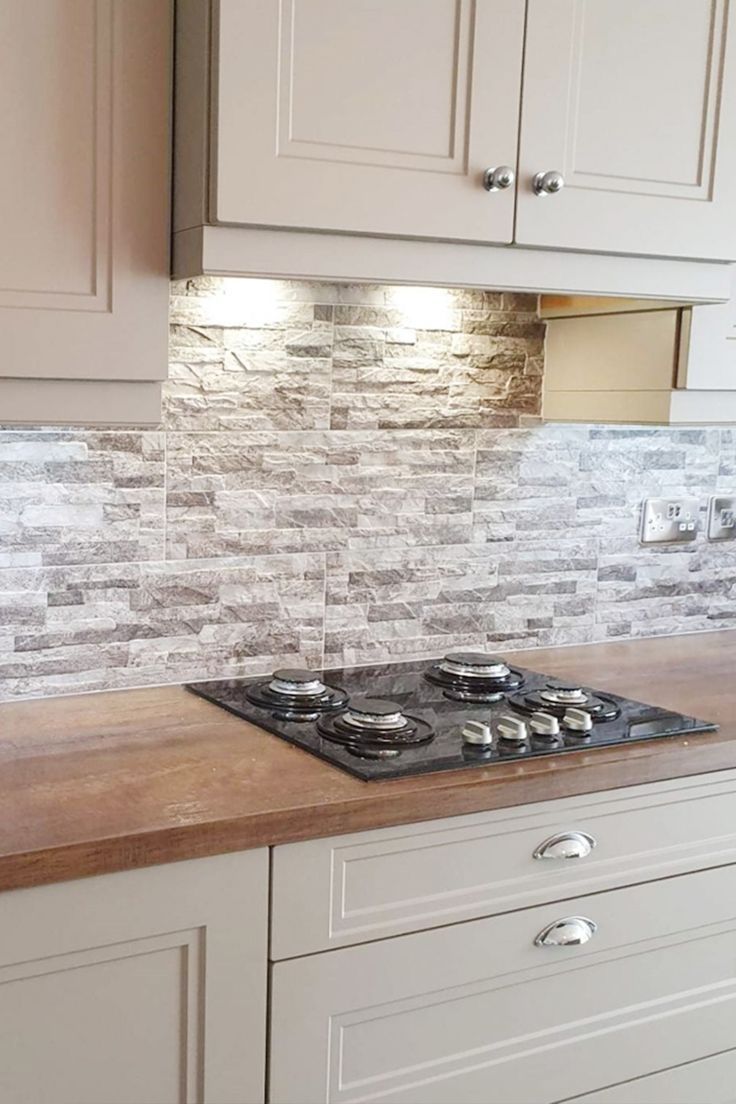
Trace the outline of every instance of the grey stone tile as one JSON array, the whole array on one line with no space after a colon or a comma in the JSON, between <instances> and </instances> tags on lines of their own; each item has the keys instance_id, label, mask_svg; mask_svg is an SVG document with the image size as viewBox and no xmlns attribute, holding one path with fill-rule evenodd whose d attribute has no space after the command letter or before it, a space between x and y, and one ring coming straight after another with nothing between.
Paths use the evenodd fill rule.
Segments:
<instances>
[{"instance_id":1,"label":"grey stone tile","mask_svg":"<svg viewBox=\"0 0 736 1104\"><path fill-rule=\"evenodd\" d=\"M595 542L582 540L548 548L519 545L507 550L475 545L383 551L328 553L325 625L325 659L327 664L387 662L418 656L436 655L457 647L495 649L538 646L589 639L593 636L596 556Z\"/></svg>"},{"instance_id":2,"label":"grey stone tile","mask_svg":"<svg viewBox=\"0 0 736 1104\"><path fill-rule=\"evenodd\" d=\"M164 533L164 436L157 432L14 431L0 432L0 566L27 566L48 564L143 561L162 558Z\"/></svg>"},{"instance_id":3,"label":"grey stone tile","mask_svg":"<svg viewBox=\"0 0 736 1104\"><path fill-rule=\"evenodd\" d=\"M322 651L324 572L323 558L318 556L251 557L246 561L98 565L0 570L0 613L4 630L0 642L0 699L184 681L191 679L262 673L284 664L319 665Z\"/></svg>"},{"instance_id":4,"label":"grey stone tile","mask_svg":"<svg viewBox=\"0 0 736 1104\"><path fill-rule=\"evenodd\" d=\"M368 547L466 543L470 537L473 463L473 444L462 433L346 433L335 431L328 433L232 434L171 434L168 441L167 510L168 555L174 559Z\"/></svg>"},{"instance_id":5,"label":"grey stone tile","mask_svg":"<svg viewBox=\"0 0 736 1104\"><path fill-rule=\"evenodd\" d=\"M611 539L601 546L596 623L596 634L598 638L614 635L642 636L730 627L736 620L736 548L728 545L707 545L701 540L691 545L677 546L640 546L634 537Z\"/></svg>"}]
</instances>

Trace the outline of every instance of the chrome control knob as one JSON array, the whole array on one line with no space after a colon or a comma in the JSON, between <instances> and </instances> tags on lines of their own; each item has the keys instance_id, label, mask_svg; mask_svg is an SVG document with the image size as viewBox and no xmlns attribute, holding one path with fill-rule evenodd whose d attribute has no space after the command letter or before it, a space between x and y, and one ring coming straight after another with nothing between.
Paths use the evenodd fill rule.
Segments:
<instances>
[{"instance_id":1,"label":"chrome control knob","mask_svg":"<svg viewBox=\"0 0 736 1104\"><path fill-rule=\"evenodd\" d=\"M461 733L464 743L475 746L486 747L492 745L492 732L490 726L482 722L476 721L468 721L464 726Z\"/></svg>"},{"instance_id":2,"label":"chrome control knob","mask_svg":"<svg viewBox=\"0 0 736 1104\"><path fill-rule=\"evenodd\" d=\"M541 739L554 739L560 735L560 726L557 717L542 711L539 711L532 714L529 725L533 735Z\"/></svg>"},{"instance_id":3,"label":"chrome control knob","mask_svg":"<svg viewBox=\"0 0 736 1104\"><path fill-rule=\"evenodd\" d=\"M589 712L583 709L575 708L570 708L566 710L563 719L563 723L565 728L573 732L584 734L590 733L593 727L593 720Z\"/></svg>"},{"instance_id":4,"label":"chrome control knob","mask_svg":"<svg viewBox=\"0 0 736 1104\"><path fill-rule=\"evenodd\" d=\"M571 831L556 834L543 841L533 852L533 859L577 859L587 857L597 845L595 838L585 832L577 831Z\"/></svg>"},{"instance_id":5,"label":"chrome control knob","mask_svg":"<svg viewBox=\"0 0 736 1104\"><path fill-rule=\"evenodd\" d=\"M573 916L555 921L542 930L535 938L534 943L538 946L577 946L587 943L597 931L597 923L585 917Z\"/></svg>"},{"instance_id":6,"label":"chrome control knob","mask_svg":"<svg viewBox=\"0 0 736 1104\"><path fill-rule=\"evenodd\" d=\"M524 746L528 741L529 737L527 725L523 720L510 716L505 715L500 718L497 724L497 733L500 740L507 744L512 744L518 746Z\"/></svg>"},{"instance_id":7,"label":"chrome control knob","mask_svg":"<svg viewBox=\"0 0 736 1104\"><path fill-rule=\"evenodd\" d=\"M486 169L483 176L483 186L488 191L506 190L512 186L515 180L515 172L510 166L504 165L499 166Z\"/></svg>"},{"instance_id":8,"label":"chrome control knob","mask_svg":"<svg viewBox=\"0 0 736 1104\"><path fill-rule=\"evenodd\" d=\"M538 196L552 195L561 191L564 186L564 178L559 171L552 170L545 172L539 172L534 176L532 185L534 193Z\"/></svg>"}]
</instances>

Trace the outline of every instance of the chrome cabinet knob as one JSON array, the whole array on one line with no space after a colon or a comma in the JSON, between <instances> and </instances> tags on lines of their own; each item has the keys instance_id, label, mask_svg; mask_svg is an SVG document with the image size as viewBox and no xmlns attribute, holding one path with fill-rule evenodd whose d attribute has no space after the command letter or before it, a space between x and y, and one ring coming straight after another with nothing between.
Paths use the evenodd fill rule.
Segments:
<instances>
[{"instance_id":1,"label":"chrome cabinet knob","mask_svg":"<svg viewBox=\"0 0 736 1104\"><path fill-rule=\"evenodd\" d=\"M548 925L536 936L534 943L538 946L577 946L587 943L597 931L597 924L588 918L575 916L560 919Z\"/></svg>"},{"instance_id":2,"label":"chrome cabinet knob","mask_svg":"<svg viewBox=\"0 0 736 1104\"><path fill-rule=\"evenodd\" d=\"M578 830L556 834L543 841L533 852L533 859L578 859L587 857L597 845L597 841L589 834Z\"/></svg>"},{"instance_id":3,"label":"chrome cabinet knob","mask_svg":"<svg viewBox=\"0 0 736 1104\"><path fill-rule=\"evenodd\" d=\"M564 178L560 172L553 170L545 172L540 172L535 175L533 179L533 191L538 196L542 196L555 194L562 190L564 186Z\"/></svg>"},{"instance_id":4,"label":"chrome cabinet knob","mask_svg":"<svg viewBox=\"0 0 736 1104\"><path fill-rule=\"evenodd\" d=\"M505 190L511 187L515 180L515 172L510 166L504 165L499 166L486 169L483 178L483 186L488 191Z\"/></svg>"}]
</instances>

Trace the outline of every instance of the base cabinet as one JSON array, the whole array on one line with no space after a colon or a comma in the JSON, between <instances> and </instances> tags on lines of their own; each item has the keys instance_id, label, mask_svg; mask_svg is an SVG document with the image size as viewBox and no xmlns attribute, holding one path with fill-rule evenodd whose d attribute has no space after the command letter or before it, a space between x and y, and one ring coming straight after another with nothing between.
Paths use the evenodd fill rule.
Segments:
<instances>
[{"instance_id":1,"label":"base cabinet","mask_svg":"<svg viewBox=\"0 0 736 1104\"><path fill-rule=\"evenodd\" d=\"M729 866L550 904L500 916L278 963L273 967L272 986L270 1091L273 1104L340 1104L368 1100L422 1104L547 1104L571 1100L639 1101L631 1084L622 1096L610 1086L647 1079L650 1087L642 1100L677 1099L659 1095L654 1075L695 1086L687 1100L712 1100L705 1089L721 1082L709 1066L674 1073L674 1069L736 1048L736 867ZM587 932L580 943L563 944L558 930L539 943L549 926L573 918L564 933Z\"/></svg>"},{"instance_id":2,"label":"base cabinet","mask_svg":"<svg viewBox=\"0 0 736 1104\"><path fill-rule=\"evenodd\" d=\"M260 1104L264 1095L268 851L258 850L4 893L0 909L0 1100L5 1104Z\"/></svg>"}]
</instances>

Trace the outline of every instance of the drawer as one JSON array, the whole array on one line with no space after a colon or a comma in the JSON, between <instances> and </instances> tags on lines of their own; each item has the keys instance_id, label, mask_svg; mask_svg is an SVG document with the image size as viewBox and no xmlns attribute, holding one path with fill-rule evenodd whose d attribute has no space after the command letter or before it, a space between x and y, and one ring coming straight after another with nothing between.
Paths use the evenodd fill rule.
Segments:
<instances>
[{"instance_id":1,"label":"drawer","mask_svg":"<svg viewBox=\"0 0 736 1104\"><path fill-rule=\"evenodd\" d=\"M478 814L275 847L273 857L272 957L276 960L533 906L540 903L736 861L736 770ZM550 837L571 832L589 833L597 845L585 857L534 859L534 851Z\"/></svg>"},{"instance_id":2,"label":"drawer","mask_svg":"<svg viewBox=\"0 0 736 1104\"><path fill-rule=\"evenodd\" d=\"M342 1104L370 1100L415 1104L551 1104L590 1094L736 1048L736 866L726 866L480 920L273 964L270 1097L272 1104ZM534 940L547 926L567 916L583 916L598 925L594 936L581 945L538 946ZM711 1087L712 1077L704 1065L703 1084ZM712 1100L699 1091L690 1100ZM600 1097L620 1104L618 1095Z\"/></svg>"}]
</instances>

